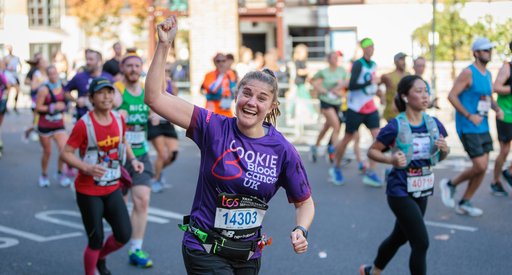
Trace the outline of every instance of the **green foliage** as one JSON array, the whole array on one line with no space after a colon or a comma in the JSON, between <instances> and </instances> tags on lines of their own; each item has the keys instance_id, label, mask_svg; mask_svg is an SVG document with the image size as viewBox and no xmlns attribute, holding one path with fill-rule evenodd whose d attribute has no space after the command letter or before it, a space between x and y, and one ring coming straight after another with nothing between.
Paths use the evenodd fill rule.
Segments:
<instances>
[{"instance_id":1,"label":"green foliage","mask_svg":"<svg viewBox=\"0 0 512 275\"><path fill-rule=\"evenodd\" d=\"M475 24L471 25L460 15L459 11L464 6L465 2L457 0L447 0L444 4L444 10L436 12L436 31L439 35L439 41L436 47L436 60L445 61L468 60L472 59L471 45L475 38L484 36L488 38L496 44L495 54L502 56L507 52L508 44L512 38L512 34L510 31L512 28L512 17L503 23L497 23L491 15L483 15ZM432 22L429 22L416 29L413 33L413 39L420 44L422 50L422 54L428 58L432 55L429 40L429 34L431 31Z\"/></svg>"}]
</instances>

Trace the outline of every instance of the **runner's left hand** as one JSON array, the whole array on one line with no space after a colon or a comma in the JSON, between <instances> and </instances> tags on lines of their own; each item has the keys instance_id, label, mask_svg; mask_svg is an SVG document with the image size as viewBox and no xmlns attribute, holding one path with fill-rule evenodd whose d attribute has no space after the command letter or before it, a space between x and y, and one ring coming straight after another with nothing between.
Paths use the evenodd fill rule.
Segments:
<instances>
[{"instance_id":1,"label":"runner's left hand","mask_svg":"<svg viewBox=\"0 0 512 275\"><path fill-rule=\"evenodd\" d=\"M291 233L291 240L294 251L298 254L301 254L307 251L308 247L308 242L306 238L303 235L302 231L297 229Z\"/></svg>"}]
</instances>

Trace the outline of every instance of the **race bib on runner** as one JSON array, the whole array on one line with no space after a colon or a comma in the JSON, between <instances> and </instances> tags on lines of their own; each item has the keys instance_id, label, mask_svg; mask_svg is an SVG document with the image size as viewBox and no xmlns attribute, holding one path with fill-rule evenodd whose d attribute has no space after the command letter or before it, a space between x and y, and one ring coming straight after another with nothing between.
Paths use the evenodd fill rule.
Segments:
<instances>
[{"instance_id":1,"label":"race bib on runner","mask_svg":"<svg viewBox=\"0 0 512 275\"><path fill-rule=\"evenodd\" d=\"M106 167L106 172L101 178L95 177L94 178L96 185L101 186L109 186L114 185L116 184L118 179L121 177L121 173L120 162L116 160L112 160L107 163L103 163L102 165L105 169Z\"/></svg>"},{"instance_id":2,"label":"race bib on runner","mask_svg":"<svg viewBox=\"0 0 512 275\"><path fill-rule=\"evenodd\" d=\"M407 168L407 192L416 198L433 195L434 179L434 175L430 167L424 167L420 168Z\"/></svg>"},{"instance_id":3,"label":"race bib on runner","mask_svg":"<svg viewBox=\"0 0 512 275\"><path fill-rule=\"evenodd\" d=\"M133 125L126 127L128 128L125 134L126 141L130 144L135 144L135 145L144 143L146 139L146 133L144 127L140 125Z\"/></svg>"},{"instance_id":4,"label":"race bib on runner","mask_svg":"<svg viewBox=\"0 0 512 275\"><path fill-rule=\"evenodd\" d=\"M491 108L491 100L490 96L481 96L477 106L477 110L480 115L483 116L487 116L489 111Z\"/></svg>"},{"instance_id":5,"label":"race bib on runner","mask_svg":"<svg viewBox=\"0 0 512 275\"><path fill-rule=\"evenodd\" d=\"M50 122L59 121L63 119L63 117L62 113L58 113L56 114L52 114L54 115L47 114L45 115L45 119Z\"/></svg>"},{"instance_id":6,"label":"race bib on runner","mask_svg":"<svg viewBox=\"0 0 512 275\"><path fill-rule=\"evenodd\" d=\"M244 195L221 193L217 199L217 204L214 227L218 233L228 238L237 240L251 237L257 234L261 226L268 207L266 203L255 197Z\"/></svg>"}]
</instances>

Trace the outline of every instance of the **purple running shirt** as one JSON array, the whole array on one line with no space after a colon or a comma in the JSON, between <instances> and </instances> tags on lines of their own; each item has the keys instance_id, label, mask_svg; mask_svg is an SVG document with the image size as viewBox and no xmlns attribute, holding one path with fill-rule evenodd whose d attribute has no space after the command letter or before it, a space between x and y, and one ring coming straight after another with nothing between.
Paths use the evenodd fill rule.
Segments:
<instances>
[{"instance_id":1,"label":"purple running shirt","mask_svg":"<svg viewBox=\"0 0 512 275\"><path fill-rule=\"evenodd\" d=\"M280 187L284 188L290 203L302 202L311 196L311 190L305 169L298 153L292 144L270 124L263 124L269 130L263 138L250 138L241 133L236 124L236 118L230 118L212 113L195 105L190 125L187 131L187 136L197 144L201 152L201 158L200 171L190 217L203 229L213 230L216 217L216 202L218 194L222 193L237 194L242 194L256 197L267 203L276 193ZM183 243L187 248L204 251L198 239L189 232L185 232ZM258 247L253 259L261 256L261 252ZM245 240L253 240L260 236L254 236Z\"/></svg>"}]
</instances>

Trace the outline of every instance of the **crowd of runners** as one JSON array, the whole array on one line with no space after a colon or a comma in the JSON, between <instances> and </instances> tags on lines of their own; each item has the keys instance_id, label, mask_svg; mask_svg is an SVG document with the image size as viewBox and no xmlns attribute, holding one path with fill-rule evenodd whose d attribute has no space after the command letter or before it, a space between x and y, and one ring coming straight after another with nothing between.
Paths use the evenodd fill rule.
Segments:
<instances>
[{"instance_id":1,"label":"crowd of runners","mask_svg":"<svg viewBox=\"0 0 512 275\"><path fill-rule=\"evenodd\" d=\"M43 188L50 187L51 178L49 168L53 139L59 152L56 177L60 186L73 188L89 241L83 253L85 274L111 274L106 265L106 255L129 243L128 263L145 269L153 265L150 255L143 247L151 195L171 186L163 171L178 158L178 135L174 125L184 128L201 152L201 165L191 212L179 226L185 232L182 247L185 266L189 274L258 274L262 248L269 243L260 230L270 200L280 187L284 188L289 201L295 205L296 224L290 225L291 246L297 254L308 250L307 234L315 213L310 184L301 158L295 149L274 126L279 111L277 70L246 70L233 66L233 55L218 53L213 58L214 70L206 74L201 89L206 100L205 106L195 106L178 97L178 91L165 63L177 30L177 20L172 16L157 26L158 44L145 80L142 79L144 62L134 49L123 51L121 43L113 44L114 57L105 62L101 53L93 49L86 49L84 68L68 79L60 74L57 66L37 53L29 63L32 67L23 82L30 87L33 119L23 136L36 135L42 149L40 175L34 182ZM409 266L410 274L427 274L426 258L429 240L423 217L435 184L433 167L449 155L446 126L426 111L436 105L429 83L423 77L426 59L414 56L413 73L406 71L406 54L401 52L394 55L395 70L379 76L376 63L372 59L375 48L373 39L363 38L359 44L363 55L348 66L342 63L343 52L335 51L326 54L327 67L310 76L305 63L303 44L295 48L294 59L296 71L297 97L307 98L305 85L310 84L318 98L325 123L310 150L311 161L317 162L319 149L327 139L326 155L331 167L327 172L331 182L338 186L346 183L343 173L347 146L352 140L362 183L379 188L385 185L388 204L396 219L392 232L380 245L373 263L360 266L360 274L380 274L402 245L409 242L411 246ZM473 165L452 178L439 180L442 203L459 214L474 217L483 215L484 211L472 204L472 198L484 179L493 145L487 115L492 109L496 114L499 148L490 189L494 196L508 196L504 182L512 188L512 167L503 168L512 141L512 62L504 63L494 81L486 66L491 60L494 44L486 38L476 38L471 47L474 60L455 80L447 98L455 110L456 132ZM0 64L0 157L10 158L2 153L1 125L7 110L8 95L14 94L14 113L20 92L20 60L8 46L8 53ZM373 140L368 152L361 152L359 141L361 123L368 128ZM384 179L376 172L376 163L388 164ZM104 237L102 218L111 225L112 235ZM236 165L224 165L224 158L237 159ZM156 152L155 159L148 156L151 145ZM130 214L126 208L128 200L134 205ZM383 115L379 114L378 101L384 106ZM467 183L464 193L456 194ZM65 127L72 123L71 133Z\"/></svg>"}]
</instances>

